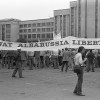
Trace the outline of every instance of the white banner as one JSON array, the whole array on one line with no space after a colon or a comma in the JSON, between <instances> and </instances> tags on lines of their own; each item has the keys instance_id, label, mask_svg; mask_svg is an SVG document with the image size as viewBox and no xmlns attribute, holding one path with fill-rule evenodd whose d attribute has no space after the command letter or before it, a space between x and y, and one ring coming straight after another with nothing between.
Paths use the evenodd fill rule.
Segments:
<instances>
[{"instance_id":1,"label":"white banner","mask_svg":"<svg viewBox=\"0 0 100 100\"><path fill-rule=\"evenodd\" d=\"M86 48L87 49L100 49L100 38L82 38L70 37L70 48L79 48L77 47L82 46Z\"/></svg>"},{"instance_id":2,"label":"white banner","mask_svg":"<svg viewBox=\"0 0 100 100\"><path fill-rule=\"evenodd\" d=\"M10 42L2 41L0 41L0 49L3 50L17 50L18 47L21 47L21 50L24 51L36 51L51 50L56 49L67 48L65 47L69 48L69 37L66 37L66 38L54 40L49 41L39 42L25 43Z\"/></svg>"},{"instance_id":3,"label":"white banner","mask_svg":"<svg viewBox=\"0 0 100 100\"><path fill-rule=\"evenodd\" d=\"M38 51L49 50L53 50L62 49L67 47L68 48L78 48L79 46L83 46L87 49L100 49L100 38L95 38L97 39L93 38L78 38L70 36L65 38L55 40L40 42L24 43L13 42L1 41L0 39L0 50L17 50L18 47L21 47L21 50L24 51Z\"/></svg>"}]
</instances>

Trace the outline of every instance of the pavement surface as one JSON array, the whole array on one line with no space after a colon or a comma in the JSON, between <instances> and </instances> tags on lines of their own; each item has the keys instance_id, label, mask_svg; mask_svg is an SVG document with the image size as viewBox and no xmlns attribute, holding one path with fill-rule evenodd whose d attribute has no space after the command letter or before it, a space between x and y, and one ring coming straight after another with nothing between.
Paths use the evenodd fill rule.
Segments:
<instances>
[{"instance_id":1,"label":"pavement surface","mask_svg":"<svg viewBox=\"0 0 100 100\"><path fill-rule=\"evenodd\" d=\"M44 69L40 69L26 70L28 69L23 70L23 74L24 78L19 78L17 73L16 77L17 76L16 78L12 78L11 75L13 71L12 69L0 69L0 100L100 100L100 70L98 67L95 72L88 72L90 73L84 72L83 93L84 94L87 96L77 96L73 94L73 91L75 87L77 81L77 77L76 74L69 70L68 72L60 72L60 70L59 69L47 68L42 68Z\"/></svg>"}]
</instances>

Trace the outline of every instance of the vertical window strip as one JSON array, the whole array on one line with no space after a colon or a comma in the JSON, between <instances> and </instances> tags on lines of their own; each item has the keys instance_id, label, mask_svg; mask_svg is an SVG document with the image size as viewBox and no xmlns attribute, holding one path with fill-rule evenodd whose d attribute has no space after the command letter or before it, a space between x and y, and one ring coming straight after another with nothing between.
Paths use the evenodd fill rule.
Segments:
<instances>
[{"instance_id":1,"label":"vertical window strip","mask_svg":"<svg viewBox=\"0 0 100 100\"><path fill-rule=\"evenodd\" d=\"M95 0L95 38L99 37L98 36L98 0Z\"/></svg>"}]
</instances>

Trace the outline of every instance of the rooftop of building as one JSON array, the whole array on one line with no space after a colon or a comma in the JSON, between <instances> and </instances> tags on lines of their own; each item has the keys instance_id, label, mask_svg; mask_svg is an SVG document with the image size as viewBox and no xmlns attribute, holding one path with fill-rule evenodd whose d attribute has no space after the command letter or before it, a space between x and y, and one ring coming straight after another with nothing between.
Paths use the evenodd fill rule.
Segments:
<instances>
[{"instance_id":1,"label":"rooftop of building","mask_svg":"<svg viewBox=\"0 0 100 100\"><path fill-rule=\"evenodd\" d=\"M70 3L70 7L74 7L77 6L77 1L71 1Z\"/></svg>"},{"instance_id":2,"label":"rooftop of building","mask_svg":"<svg viewBox=\"0 0 100 100\"><path fill-rule=\"evenodd\" d=\"M60 9L56 10L53 11L59 11L70 10L68 9Z\"/></svg>"},{"instance_id":3,"label":"rooftop of building","mask_svg":"<svg viewBox=\"0 0 100 100\"><path fill-rule=\"evenodd\" d=\"M24 20L20 22L23 22L32 21L36 21L45 20L54 19L54 17L50 17L50 18L41 19L29 20Z\"/></svg>"},{"instance_id":4,"label":"rooftop of building","mask_svg":"<svg viewBox=\"0 0 100 100\"><path fill-rule=\"evenodd\" d=\"M70 13L70 9L60 9L58 10L54 10L54 16L63 15L69 15Z\"/></svg>"},{"instance_id":5,"label":"rooftop of building","mask_svg":"<svg viewBox=\"0 0 100 100\"><path fill-rule=\"evenodd\" d=\"M5 22L12 21L22 21L20 19L10 18L6 18L4 19L0 19L0 22L4 22L5 20Z\"/></svg>"}]
</instances>

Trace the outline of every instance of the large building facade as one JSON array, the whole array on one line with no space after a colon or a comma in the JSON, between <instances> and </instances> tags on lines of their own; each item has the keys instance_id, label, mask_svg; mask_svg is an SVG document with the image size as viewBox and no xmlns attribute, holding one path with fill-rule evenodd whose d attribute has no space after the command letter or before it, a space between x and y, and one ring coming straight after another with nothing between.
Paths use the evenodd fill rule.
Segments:
<instances>
[{"instance_id":1,"label":"large building facade","mask_svg":"<svg viewBox=\"0 0 100 100\"><path fill-rule=\"evenodd\" d=\"M77 2L75 0L74 2L70 2L70 35L72 36L76 36L77 38Z\"/></svg>"},{"instance_id":2,"label":"large building facade","mask_svg":"<svg viewBox=\"0 0 100 100\"><path fill-rule=\"evenodd\" d=\"M78 0L77 3L77 35L78 37L91 38L100 38L100 0Z\"/></svg>"},{"instance_id":3,"label":"large building facade","mask_svg":"<svg viewBox=\"0 0 100 100\"><path fill-rule=\"evenodd\" d=\"M53 39L54 23L54 18L48 18L50 19L46 19L32 20L22 21L14 19L10 19L0 20L0 40L7 41L15 41L20 38L24 38L27 42L31 42L44 41L51 40Z\"/></svg>"},{"instance_id":4,"label":"large building facade","mask_svg":"<svg viewBox=\"0 0 100 100\"><path fill-rule=\"evenodd\" d=\"M70 10L68 9L65 9L61 10L55 10L54 13L54 33L57 34L61 33L61 37L63 38L69 35L70 35Z\"/></svg>"},{"instance_id":5,"label":"large building facade","mask_svg":"<svg viewBox=\"0 0 100 100\"><path fill-rule=\"evenodd\" d=\"M70 3L70 8L68 9L54 10L54 17L46 19L30 20L23 21L16 19L10 19L0 20L0 40L7 41L15 41L19 38L23 38L30 42L37 41L44 41L51 40L53 39L53 35L54 33L56 34L61 33L61 37L63 38L68 36L72 36L86 38L100 38L100 4L100 0L79 0L71 2Z\"/></svg>"},{"instance_id":6,"label":"large building facade","mask_svg":"<svg viewBox=\"0 0 100 100\"><path fill-rule=\"evenodd\" d=\"M33 42L38 41L43 41L52 40L53 38L54 23L54 18L48 18L50 19L45 19L35 20L21 21L19 24L19 37L22 38L23 38L30 42L33 41Z\"/></svg>"},{"instance_id":7,"label":"large building facade","mask_svg":"<svg viewBox=\"0 0 100 100\"><path fill-rule=\"evenodd\" d=\"M0 40L7 41L14 41L18 39L19 37L19 24L20 20L14 19L7 19L3 20L0 20Z\"/></svg>"}]
</instances>

